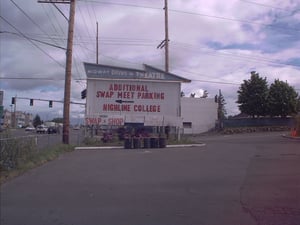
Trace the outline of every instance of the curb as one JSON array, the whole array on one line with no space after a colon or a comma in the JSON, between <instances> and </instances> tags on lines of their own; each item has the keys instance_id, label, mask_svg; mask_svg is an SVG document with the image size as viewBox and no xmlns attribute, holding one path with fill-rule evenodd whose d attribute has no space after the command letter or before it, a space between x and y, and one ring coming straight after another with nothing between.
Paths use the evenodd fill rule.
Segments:
<instances>
[{"instance_id":1,"label":"curb","mask_svg":"<svg viewBox=\"0 0 300 225\"><path fill-rule=\"evenodd\" d=\"M95 147L75 147L75 150L103 150L120 149L124 149L124 147L122 146L99 146ZM206 145L207 144L202 143L200 144L191 144L173 145L166 145L166 148L172 148L189 147L202 147ZM163 148L146 148L149 149L165 149ZM137 150L135 149L125 149L128 150ZM145 148L138 148L141 149L147 149Z\"/></svg>"},{"instance_id":2,"label":"curb","mask_svg":"<svg viewBox=\"0 0 300 225\"><path fill-rule=\"evenodd\" d=\"M300 140L300 137L296 137L288 135L283 134L282 137L290 139L299 140Z\"/></svg>"}]
</instances>

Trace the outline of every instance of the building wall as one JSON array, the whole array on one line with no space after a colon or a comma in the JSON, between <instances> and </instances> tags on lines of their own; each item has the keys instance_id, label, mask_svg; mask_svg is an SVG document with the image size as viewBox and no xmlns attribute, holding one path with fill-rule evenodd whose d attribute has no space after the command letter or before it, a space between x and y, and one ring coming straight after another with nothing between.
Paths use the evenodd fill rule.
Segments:
<instances>
[{"instance_id":1,"label":"building wall","mask_svg":"<svg viewBox=\"0 0 300 225\"><path fill-rule=\"evenodd\" d=\"M32 125L33 119L33 115L31 114L19 111L18 110L15 114L16 114L16 124L18 127ZM14 112L8 111L9 110L4 110L4 119L3 126L9 128L7 127L12 127L14 126Z\"/></svg>"},{"instance_id":2,"label":"building wall","mask_svg":"<svg viewBox=\"0 0 300 225\"><path fill-rule=\"evenodd\" d=\"M201 98L181 97L181 113L183 120L183 128L185 134L197 134L205 132L215 128L217 117L217 111L218 105L214 99L208 98Z\"/></svg>"}]
</instances>

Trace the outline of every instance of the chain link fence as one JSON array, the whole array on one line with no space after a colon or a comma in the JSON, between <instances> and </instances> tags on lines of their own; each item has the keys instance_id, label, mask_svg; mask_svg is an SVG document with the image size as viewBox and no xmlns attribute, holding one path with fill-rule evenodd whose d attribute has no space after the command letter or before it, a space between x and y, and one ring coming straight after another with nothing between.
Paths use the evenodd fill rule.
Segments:
<instances>
[{"instance_id":1,"label":"chain link fence","mask_svg":"<svg viewBox=\"0 0 300 225\"><path fill-rule=\"evenodd\" d=\"M46 135L32 135L16 137L9 137L0 139L0 170L8 170L13 169L17 167L23 162L25 162L32 157L42 151L46 151L52 147L59 145L61 141L60 135L44 134Z\"/></svg>"}]
</instances>

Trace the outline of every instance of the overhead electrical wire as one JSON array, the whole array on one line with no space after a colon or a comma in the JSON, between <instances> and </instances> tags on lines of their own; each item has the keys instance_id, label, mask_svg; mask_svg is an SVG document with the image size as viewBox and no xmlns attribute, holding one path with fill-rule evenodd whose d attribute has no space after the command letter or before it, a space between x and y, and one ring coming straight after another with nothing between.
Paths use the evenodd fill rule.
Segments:
<instances>
[{"instance_id":1,"label":"overhead electrical wire","mask_svg":"<svg viewBox=\"0 0 300 225\"><path fill-rule=\"evenodd\" d=\"M245 0L240 0L240 1L250 4L252 4L265 7L269 8L273 8L274 9L288 12L292 12L290 10L286 10L286 9L275 6L273 6L261 3L251 1Z\"/></svg>"},{"instance_id":2,"label":"overhead electrical wire","mask_svg":"<svg viewBox=\"0 0 300 225\"><path fill-rule=\"evenodd\" d=\"M121 42L122 38L116 38L106 39L102 38L101 45L117 45L148 46L152 46L151 42L147 43L143 43L142 38L140 44L137 38L136 40L127 38L127 42L125 37L123 40L125 41ZM272 60L255 57L251 56L247 56L238 54L238 55L231 53L227 52L223 52L210 50L209 54L213 54L218 55L227 56L231 58L238 58L238 59L242 58L246 59L260 62L264 61L264 63L269 63L281 65L285 65L299 67L294 65L272 61ZM152 9L157 9L161 10L161 8L154 7L142 6L132 4L122 3L112 3L100 1L84 0L78 0L83 2L107 4L125 6L130 7L134 7ZM195 15L211 17L221 19L231 20L235 21L244 22L240 20L230 18L213 16L205 14L175 10L169 10L177 13L182 13ZM173 42L175 45L175 47L179 47L184 48L188 50L195 50L194 47L196 46L180 46L180 44ZM87 46L81 45L85 43L91 43L82 39L83 40L79 40L81 48L94 52L94 50L88 49ZM77 65L76 64L77 72L80 76L80 73ZM258 25L270 26L270 25L266 24L260 24ZM300 31L300 30L296 29L290 29L288 30ZM88 39L92 40L93 39L90 34ZM51 37L46 37L51 40L55 38ZM276 25L271 25L271 26L281 28ZM104 57L108 57L102 54L99 54ZM95 11L94 11L94 16L96 19ZM117 58L109 57L111 59L115 59ZM153 44L154 44L156 40L153 40ZM89 14L91 20L91 15L89 12ZM246 21L247 22L254 23L250 21ZM77 54L76 58L79 58ZM84 17L82 16L82 17L84 21ZM84 24L88 27L86 23ZM126 62L123 60L118 60L122 61ZM131 62L129 63L136 64ZM129 61L125 61L128 63ZM75 43L76 45L76 40ZM89 34L89 30L88 31Z\"/></svg>"},{"instance_id":3,"label":"overhead electrical wire","mask_svg":"<svg viewBox=\"0 0 300 225\"><path fill-rule=\"evenodd\" d=\"M120 45L137 46L152 46L152 44L138 43L128 43L122 42L116 43L115 41L111 40L107 42L103 41L100 43L103 45ZM125 6L136 7L142 7L154 9L159 9L155 7L141 6L136 5L132 4L116 3L111 3L100 1L93 1L85 0L85 2L95 2L105 4L109 4ZM177 9L176 12L186 13L190 13L191 12L178 11ZM278 63L276 61L275 64L278 64L287 65L283 63ZM89 39L93 39L92 38L89 34ZM84 17L82 15L83 21L85 21ZM221 53L219 51L219 54L225 54L223 53ZM84 27L88 27L86 23L85 22L86 26ZM89 32L89 30L87 28L88 34ZM80 7L79 10L81 13ZM233 55L231 52L230 55ZM253 58L251 59L256 60L258 59L253 59ZM246 56L247 58L250 56ZM83 40L82 43L84 43ZM229 53L225 53L226 54L228 54ZM237 56L240 57L240 56L241 55ZM274 62L270 62L272 63L274 63ZM85 41L88 42L90 41ZM194 14L193 12L192 14ZM201 13L200 15L202 15ZM265 60L264 58L263 60ZM271 61L267 61L269 62Z\"/></svg>"},{"instance_id":4,"label":"overhead electrical wire","mask_svg":"<svg viewBox=\"0 0 300 225\"><path fill-rule=\"evenodd\" d=\"M25 35L17 28L13 25L1 15L0 14L0 18L3 20L9 25L13 28L22 36L30 42L37 48L50 58L59 65L64 68L65 66L58 61L54 58L38 45L32 40Z\"/></svg>"},{"instance_id":5,"label":"overhead electrical wire","mask_svg":"<svg viewBox=\"0 0 300 225\"><path fill-rule=\"evenodd\" d=\"M81 5L79 3L77 7L77 8L79 12L79 14L82 19L81 21L84 23L84 28L86 29L88 37L92 39L92 36L89 30L89 27L84 15L83 14L81 9Z\"/></svg>"},{"instance_id":6,"label":"overhead electrical wire","mask_svg":"<svg viewBox=\"0 0 300 225\"><path fill-rule=\"evenodd\" d=\"M236 22L240 22L250 24L252 24L264 26L274 28L293 31L300 32L300 29L295 28L291 28L277 25L269 24L240 19L224 17L215 15L211 15L203 13L196 12L192 12L174 9L169 8L168 11L171 12L191 15L200 16L218 19ZM77 0L79 1L90 2L94 3L112 5L121 6L139 8L152 9L156 10L160 10L163 8L156 7L146 6L134 4L124 3L118 3L101 1L93 0Z\"/></svg>"},{"instance_id":7,"label":"overhead electrical wire","mask_svg":"<svg viewBox=\"0 0 300 225\"><path fill-rule=\"evenodd\" d=\"M233 59L241 61L241 60L245 60L249 61L250 60L255 62L267 64L271 64L283 66L289 66L293 67L300 68L300 66L294 65L295 64L285 63L279 62L274 60L259 56L251 56L243 54L236 54L220 49L218 51L210 49L206 47L199 47L195 45L193 45L177 42L172 42L174 48L182 48L191 51L203 53L203 54L218 55L225 57L233 58Z\"/></svg>"},{"instance_id":8,"label":"overhead electrical wire","mask_svg":"<svg viewBox=\"0 0 300 225\"><path fill-rule=\"evenodd\" d=\"M38 27L38 29L42 31L42 33L46 34L50 39L51 39L51 38L43 28L33 19L18 5L14 0L10 0L16 8L18 8L23 14L27 18L37 27ZM57 43L53 40L56 45L59 44Z\"/></svg>"},{"instance_id":9,"label":"overhead electrical wire","mask_svg":"<svg viewBox=\"0 0 300 225\"><path fill-rule=\"evenodd\" d=\"M174 12L184 14L194 15L198 16L202 16L206 17L219 19L236 22L240 22L249 24L253 24L278 29L293 31L300 32L300 29L295 28L291 28L284 26L275 25L271 24L268 24L257 22L247 20L230 18L226 17L219 16L213 15L204 14L204 13L191 12L179 10L169 9L170 12Z\"/></svg>"},{"instance_id":10,"label":"overhead electrical wire","mask_svg":"<svg viewBox=\"0 0 300 225\"><path fill-rule=\"evenodd\" d=\"M129 7L140 8L151 9L155 9L155 10L159 9L161 10L162 8L155 7L149 6L135 5L137 4L124 3L108 2L103 1L91 0L77 0L79 1L88 2L95 3L104 4L111 5L122 6Z\"/></svg>"}]
</instances>

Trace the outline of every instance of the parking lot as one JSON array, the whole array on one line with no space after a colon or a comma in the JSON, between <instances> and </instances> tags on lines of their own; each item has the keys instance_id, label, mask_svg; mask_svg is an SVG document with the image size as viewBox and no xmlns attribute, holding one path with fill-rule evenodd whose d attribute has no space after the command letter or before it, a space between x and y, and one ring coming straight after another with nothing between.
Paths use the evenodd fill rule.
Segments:
<instances>
[{"instance_id":1,"label":"parking lot","mask_svg":"<svg viewBox=\"0 0 300 225\"><path fill-rule=\"evenodd\" d=\"M64 155L56 160L30 171L24 175L4 184L1 188L1 224L5 225L22 224L75 224L98 224L117 225L126 224L139 225L143 224L174 225L190 224L201 225L239 224L244 225L281 225L285 224L294 225L299 225L300 217L300 162L299 141L283 138L279 132L271 133L251 134L223 136L224 135L193 137L205 145L190 148L184 147L157 149L144 149L78 150Z\"/></svg>"}]
</instances>

